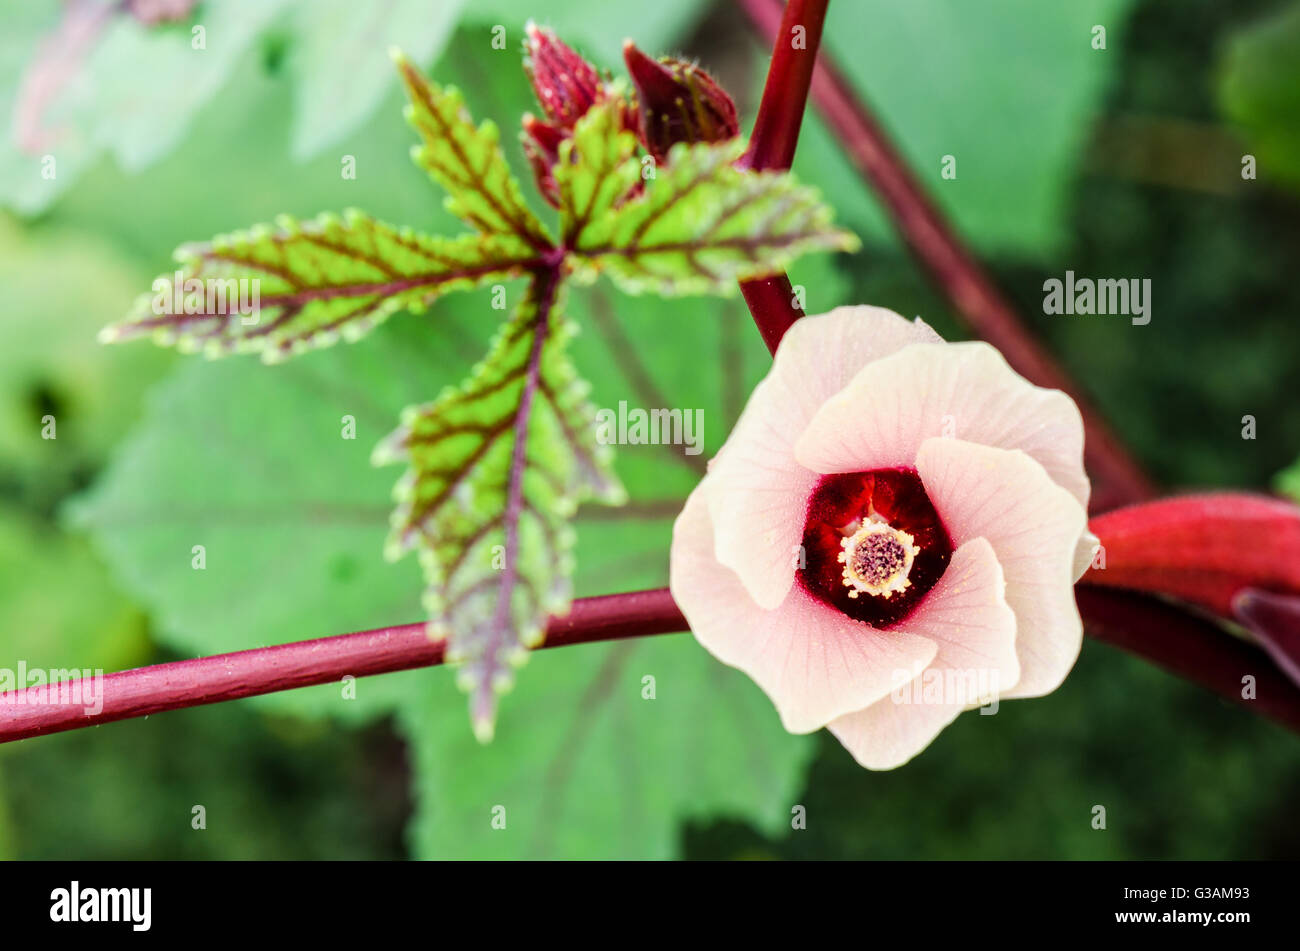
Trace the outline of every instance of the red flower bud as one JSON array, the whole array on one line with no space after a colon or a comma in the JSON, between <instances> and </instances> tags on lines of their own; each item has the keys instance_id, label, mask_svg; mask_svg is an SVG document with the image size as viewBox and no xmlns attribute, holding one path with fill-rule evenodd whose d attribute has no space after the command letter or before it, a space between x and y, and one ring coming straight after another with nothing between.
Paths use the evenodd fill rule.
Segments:
<instances>
[{"instance_id":1,"label":"red flower bud","mask_svg":"<svg viewBox=\"0 0 1300 951\"><path fill-rule=\"evenodd\" d=\"M557 38L554 32L530 22L526 25L525 58L524 64L538 100L547 118L562 131L569 132L590 107L603 96L603 84L596 68Z\"/></svg>"},{"instance_id":2,"label":"red flower bud","mask_svg":"<svg viewBox=\"0 0 1300 951\"><path fill-rule=\"evenodd\" d=\"M1095 517L1089 524L1104 548L1104 569L1099 558L1079 583L1136 589L1174 597L1230 619L1237 617L1235 598L1248 588L1300 596L1300 507L1282 500L1247 493L1223 492L1170 498L1124 508Z\"/></svg>"},{"instance_id":3,"label":"red flower bud","mask_svg":"<svg viewBox=\"0 0 1300 951\"><path fill-rule=\"evenodd\" d=\"M671 146L679 142L723 142L739 135L739 124L735 103L707 72L691 63L669 57L653 60L637 49L630 40L624 44L625 62L638 93L639 107L638 135L643 145L658 161L664 160Z\"/></svg>"},{"instance_id":4,"label":"red flower bud","mask_svg":"<svg viewBox=\"0 0 1300 951\"><path fill-rule=\"evenodd\" d=\"M526 156L532 168L539 191L548 203L556 208L560 208L558 188L553 172L558 156L559 145L566 137L565 133L556 127L539 120L531 114L525 114L522 121L523 131L521 139Z\"/></svg>"}]
</instances>

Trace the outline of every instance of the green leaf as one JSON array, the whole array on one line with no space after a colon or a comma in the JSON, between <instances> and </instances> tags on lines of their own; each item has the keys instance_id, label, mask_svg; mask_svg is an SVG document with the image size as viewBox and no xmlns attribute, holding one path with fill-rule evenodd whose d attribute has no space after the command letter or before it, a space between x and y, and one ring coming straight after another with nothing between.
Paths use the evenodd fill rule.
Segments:
<instances>
[{"instance_id":1,"label":"green leaf","mask_svg":"<svg viewBox=\"0 0 1300 951\"><path fill-rule=\"evenodd\" d=\"M31 669L120 669L147 661L149 652L144 614L114 586L106 569L82 538L74 538L25 512L0 509L0 666L11 670L20 659Z\"/></svg>"},{"instance_id":2,"label":"green leaf","mask_svg":"<svg viewBox=\"0 0 1300 951\"><path fill-rule=\"evenodd\" d=\"M1278 492L1300 502L1300 460L1298 460L1277 474L1274 480L1274 488Z\"/></svg>"},{"instance_id":3,"label":"green leaf","mask_svg":"<svg viewBox=\"0 0 1300 951\"><path fill-rule=\"evenodd\" d=\"M315 0L293 10L297 33L289 53L288 70L295 82L295 106L291 135L293 154L298 159L307 159L345 138L380 104L393 81L392 63L385 50L400 42L418 62L434 62L450 36L464 4L463 0L441 0L431 5L425 0L393 0L381 5L357 3L352 0Z\"/></svg>"},{"instance_id":4,"label":"green leaf","mask_svg":"<svg viewBox=\"0 0 1300 951\"><path fill-rule=\"evenodd\" d=\"M565 613L570 605L573 533L569 522L579 502L592 497L615 505L624 499L623 489L609 469L610 449L597 443L594 412L563 347L573 330L560 319L557 277L535 277L515 316L503 326L488 355L462 387L445 391L436 401L405 410L402 425L375 450L375 464L406 460L411 465L394 492L397 503L388 550L391 558L418 547L428 584L424 603L431 616L430 635L448 641L447 660L461 664L458 681L471 695L471 713L476 733L484 739L491 737L496 694L511 686L511 670L541 641L547 616Z\"/></svg>"},{"instance_id":5,"label":"green leaf","mask_svg":"<svg viewBox=\"0 0 1300 951\"><path fill-rule=\"evenodd\" d=\"M813 189L798 185L788 173L740 171L732 165L743 151L743 142L721 144L678 144L641 194L610 212L582 223L572 245L578 279L588 281L603 271L629 293L656 292L662 294L734 294L736 281L775 273L809 250L855 250L857 238L830 225L831 213ZM615 188L627 181L636 158L629 158L613 173L607 173L611 155L621 154L622 144L599 143L596 134L574 142L579 164L591 170L568 175L572 192L595 192L597 208L608 207Z\"/></svg>"},{"instance_id":6,"label":"green leaf","mask_svg":"<svg viewBox=\"0 0 1300 951\"><path fill-rule=\"evenodd\" d=\"M286 0L207 0L191 22L203 28L201 45L188 23L149 27L121 9L114 9L99 26L94 4L66 5L64 19L52 13L52 4L7 5L4 36L0 43L0 76L6 89L24 89L18 96L6 95L0 103L0 121L5 129L21 127L26 147L19 147L17 135L0 142L0 202L29 215L45 208L108 152L124 168L134 173L152 165L180 143L203 106L223 88L243 54L282 10ZM19 87L20 78L39 63L47 81ZM44 162L47 155L54 157L56 174L50 176ZM10 17L18 18L11 39ZM47 47L44 39L58 37Z\"/></svg>"},{"instance_id":7,"label":"green leaf","mask_svg":"<svg viewBox=\"0 0 1300 951\"><path fill-rule=\"evenodd\" d=\"M1295 186L1300 184L1300 19L1300 3L1293 3L1271 16L1240 31L1231 38L1222 64L1218 93L1225 114L1244 129L1250 148L1257 154L1260 176L1276 178Z\"/></svg>"},{"instance_id":8,"label":"green leaf","mask_svg":"<svg viewBox=\"0 0 1300 951\"><path fill-rule=\"evenodd\" d=\"M392 472L368 466L368 450L405 406L428 397L430 385L459 379L490 344L491 291L485 288L445 300L432 328L412 321L391 321L354 346L315 352L269 371L251 361L188 362L154 393L149 412L77 509L122 582L150 609L158 640L185 656L204 655L416 620L420 574L413 560L388 565L375 555L383 548ZM575 858L605 856L635 828L638 854L675 855L680 817L720 810L744 820L775 807L778 791L798 788L811 743L783 732L773 710L759 704L742 735L708 731L698 744L674 746L690 735L673 716L642 716L619 724L623 775L627 751L671 749L645 773L659 804L678 803L673 812L648 817L646 803L628 798L627 808L582 812L584 778L604 761L581 756L564 796L575 805L558 822L547 855ZM422 765L436 750L474 750L472 758L441 761L442 775L420 768L414 778L422 818L446 809L471 814L444 772L464 763L480 787L546 785L551 758L540 755L513 762L513 732L530 729L534 692L567 697L556 732L570 724L567 713L597 682L603 644L539 652L502 710L503 720L492 745L481 747L464 727L464 700L451 689L451 673L413 671L356 681L356 700L346 700L337 684L250 698L248 704L282 713L364 721L397 710ZM743 397L771 362L741 303L700 298L675 301L621 297L599 287L571 294L567 309L584 329L569 345L576 363L594 382L590 399L596 406L648 405L621 369L620 350L593 316L597 308L635 340L648 373L675 404L704 412L705 459L718 449L732 422L729 391ZM583 506L577 514L575 595L586 596L667 584L667 549L678 504L699 479L677 446L621 446L614 464L633 496L630 510ZM708 684L718 709L742 704L753 684L723 668L688 637L670 639L675 682ZM822 311L846 300L826 258L812 257L796 265L790 276L809 288L809 309ZM773 765L771 780L762 787L710 770L740 742ZM461 847L420 818L411 843L421 855L446 854ZM702 374L682 353L708 354L725 368L721 374ZM206 571L192 569L192 545L206 544ZM357 439L339 438L343 415L355 417ZM471 815L486 825L493 800ZM499 846L467 840L465 850ZM658 663L644 672L667 677ZM668 503L641 515L655 500Z\"/></svg>"},{"instance_id":9,"label":"green leaf","mask_svg":"<svg viewBox=\"0 0 1300 951\"><path fill-rule=\"evenodd\" d=\"M217 357L233 352L260 352L264 361L273 362L344 339L355 341L391 314L402 309L421 310L442 293L515 276L536 259L531 247L509 235L465 235L456 239L433 238L378 222L354 210L341 219L327 214L304 224L283 216L275 229L264 227L220 237L209 244L181 247L176 256L182 267L175 275L157 278L152 295L142 295L127 320L105 329L102 339L115 342L151 333L159 342Z\"/></svg>"},{"instance_id":10,"label":"green leaf","mask_svg":"<svg viewBox=\"0 0 1300 951\"><path fill-rule=\"evenodd\" d=\"M186 362L156 391L148 412L77 510L117 574L151 611L156 639L184 656L205 655L415 620L419 615L419 570L413 559L389 566L373 555L383 548L392 471L369 467L368 450L406 406L426 400L442 384L461 380L488 348L493 334L491 290L482 288L440 301L437 321L391 320L354 346L317 351L268 371L251 361ZM629 298L599 286L569 294L566 310L583 331L568 344L575 363L594 384L590 400L598 407L675 405L704 413L704 452L692 461L710 458L724 440L739 402L770 365L770 357L738 300ZM550 767L538 756L516 765L504 754L534 691L558 689L584 696L597 671L563 669L604 645L540 652L502 712L504 720L493 745L482 747L467 735L462 698L450 688L451 672L415 671L358 680L353 701L336 684L273 694L244 702L276 713L364 722L397 710L415 748L466 746L484 785L545 785ZM742 821L770 807L776 790L798 788L810 743L784 734L773 711L754 711L745 741L775 765L770 785L760 788L711 771L708 765L738 741L733 737L681 748L657 764L653 788L682 808L650 819L636 802L623 812L566 813L548 854L576 858L609 854L599 843L620 840L635 821L643 854L675 855L680 847L679 817L722 809ZM673 517L700 476L678 446L620 446L615 467L634 500L623 510L584 505L577 513L575 595L584 596L665 585ZM337 164L324 157L300 173L284 160L231 165L229 173L249 187L233 196L235 210L198 195L210 232L232 221L254 220L292 196L303 213L329 203L318 182L337 177ZM123 227L146 261L157 257L157 233L186 233L175 212L146 202L159 173L181 189L191 165L172 159L140 179L105 178L105 194L125 194L124 204L82 211L96 227ZM367 130L358 161L372 171L346 187L370 190L352 202L381 207L391 221L430 190L405 188L399 166L387 170L387 136L400 127L378 116ZM500 69L469 83L479 60L465 53L473 34L462 30L444 58L482 115L517 115L531 105L522 73ZM262 78L250 79L241 101L258 125L245 126L234 108L225 125L199 129L194 157L230 138L259 134L290 106L286 94ZM849 302L841 275L827 256L810 256L793 265L791 279L807 288L809 313ZM663 749L685 735L673 717L646 717L627 722L622 750ZM686 636L671 640L682 679L703 682L720 665ZM664 398L645 397L624 370L626 351L605 327L622 326ZM460 807L430 771L413 777L422 815ZM713 700L726 707L753 685L723 668ZM704 374L682 354L704 354L723 368L719 374ZM424 854L449 850L422 833L411 841ZM159 220L154 227L115 209L134 205ZM192 545L207 545L206 571L192 569ZM357 440L339 438L343 415L356 419ZM575 803L586 767L580 767L570 797ZM394 183L382 193L370 179Z\"/></svg>"},{"instance_id":11,"label":"green leaf","mask_svg":"<svg viewBox=\"0 0 1300 951\"><path fill-rule=\"evenodd\" d=\"M89 234L46 228L35 234L7 219L0 219L0 287L4 288L7 315L0 325L0 479L9 489L17 480L46 498L70 489L82 472L97 466L131 426L145 391L171 363L173 355L143 347L133 352L109 352L95 342L95 332L114 316L139 285L140 277L114 248ZM54 417L54 439L43 438L45 415Z\"/></svg>"},{"instance_id":12,"label":"green leaf","mask_svg":"<svg viewBox=\"0 0 1300 951\"><path fill-rule=\"evenodd\" d=\"M769 702L743 674L720 665L687 634L606 645L592 644L536 652L502 710L496 738L486 747L473 741L462 727L463 711L446 689L449 674L433 672L398 716L412 753L417 808L407 840L416 857L612 859L679 857L685 821L725 816L749 822L775 836L786 830L817 742L785 733ZM592 595L667 585L672 520L700 476L686 461L711 458L726 437L742 400L772 362L742 303L705 297L676 299L669 308L655 296L626 297L599 286L572 292L567 309L583 330L571 343L575 362L592 379L591 401L601 408L658 405L625 372L627 352L609 325L636 342L636 359L670 405L701 412L705 423L702 455L686 458L683 446L619 445L615 465L632 498L628 510L581 509L578 518L576 593ZM807 286L810 312L846 303L844 284L823 256L798 261L790 278ZM493 806L505 806L506 829L493 829ZM655 676L655 701L641 698L646 675ZM647 511L654 500L669 500L664 515ZM721 367L718 373L699 373L700 359Z\"/></svg>"},{"instance_id":13,"label":"green leaf","mask_svg":"<svg viewBox=\"0 0 1300 951\"><path fill-rule=\"evenodd\" d=\"M419 798L409 840L415 856L430 859L665 859L675 857L682 822L719 815L743 816L773 836L788 828L804 768L817 746L813 738L784 733L767 697L745 676L710 659L688 634L540 651L504 709L498 738L484 747L447 723L460 721L453 704L448 703L445 677L430 677L422 701L405 707L400 722L410 739Z\"/></svg>"},{"instance_id":14,"label":"green leaf","mask_svg":"<svg viewBox=\"0 0 1300 951\"><path fill-rule=\"evenodd\" d=\"M158 272L168 270L174 250L181 243L241 229L255 222L273 222L283 212L307 221L323 210L357 207L381 221L415 225L426 234L456 236L467 229L442 207L444 195L410 159L411 129L399 116L406 97L396 84L372 119L337 147L304 164L291 159L286 124L293 108L292 88L283 71L268 72L258 51L246 51L226 89L204 109L200 120L176 150L141 174L127 174L113 163L101 163L58 202L58 223L71 229L98 232L142 265L126 295L117 295L99 326L122 317L127 306ZM453 76L463 55L455 46L465 44L460 33L439 67ZM356 179L341 178L339 152L356 157ZM257 148L231 149L230 142L257 142ZM202 187L195 188L195 167L203 168ZM519 110L523 110L526 84L520 79ZM157 201L158 195L173 195L177 200ZM517 173L527 171L520 154Z\"/></svg>"},{"instance_id":15,"label":"green leaf","mask_svg":"<svg viewBox=\"0 0 1300 951\"><path fill-rule=\"evenodd\" d=\"M394 51L394 57L411 101L406 110L406 118L423 139L424 145L412 149L413 158L448 192L447 209L485 234L513 235L539 250L552 245L541 223L526 205L518 180L513 176L500 147L498 127L489 120L476 127L464 104L464 97L456 87L443 87L429 80L399 52Z\"/></svg>"},{"instance_id":16,"label":"green leaf","mask_svg":"<svg viewBox=\"0 0 1300 951\"><path fill-rule=\"evenodd\" d=\"M90 491L76 499L69 512L75 524L88 530L125 587L150 609L156 638L184 656L208 655L417 620L421 579L415 563L392 565L382 559L392 478L369 464L370 448L390 427L402 407L428 396L430 382L457 373L459 346L450 327L437 336L413 320L390 323L355 346L315 352L270 371L252 360L188 361L153 391L147 412ZM356 700L347 699L337 684L274 694L251 702L281 712L361 721L391 711L420 673L403 673L356 682ZM203 569L195 569L195 546L202 546Z\"/></svg>"},{"instance_id":17,"label":"green leaf","mask_svg":"<svg viewBox=\"0 0 1300 951\"><path fill-rule=\"evenodd\" d=\"M1067 3L1009 0L995 4L958 3L951 0L856 0L831 6L822 43L936 202L978 250L1049 260L1067 238L1073 184L1083 158L1094 119L1103 108L1109 82L1124 63L1128 14L1134 0L1073 0ZM872 241L894 242L895 230L871 189L854 167L816 109L808 109L792 169L802 179L834 197L837 219ZM1092 28L1106 27L1107 49L1092 49ZM956 179L942 177L944 156L956 159ZM755 68L755 86L762 82L768 48Z\"/></svg>"}]
</instances>

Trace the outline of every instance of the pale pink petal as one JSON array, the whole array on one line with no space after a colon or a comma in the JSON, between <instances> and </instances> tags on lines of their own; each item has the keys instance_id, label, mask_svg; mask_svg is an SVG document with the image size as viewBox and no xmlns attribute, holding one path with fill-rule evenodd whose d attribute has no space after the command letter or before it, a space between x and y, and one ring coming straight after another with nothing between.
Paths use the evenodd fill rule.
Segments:
<instances>
[{"instance_id":1,"label":"pale pink petal","mask_svg":"<svg viewBox=\"0 0 1300 951\"><path fill-rule=\"evenodd\" d=\"M1076 551L1086 528L1086 515L1078 500L1050 479L1041 465L1022 451L1000 449L950 438L934 438L922 443L915 466L955 545L981 536L991 542L1007 582L1006 598L1017 620L1017 652L1021 667L1021 679L1004 697L1039 696L1055 690L1073 665L1081 647L1082 625L1073 595Z\"/></svg>"},{"instance_id":2,"label":"pale pink petal","mask_svg":"<svg viewBox=\"0 0 1300 951\"><path fill-rule=\"evenodd\" d=\"M977 537L964 542L958 547L942 577L911 614L895 627L937 642L938 650L931 666L990 672L984 676L996 678L996 690L1001 691L1015 686L1020 677L1020 666L1015 647L1017 628L1015 615L1005 598L1007 587L1003 570L993 546L987 539Z\"/></svg>"},{"instance_id":3,"label":"pale pink petal","mask_svg":"<svg viewBox=\"0 0 1300 951\"><path fill-rule=\"evenodd\" d=\"M1015 646L1016 618L1004 597L1005 580L991 543L978 537L959 547L942 579L900 626L936 642L939 648L933 663L910 682L863 710L841 716L829 724L829 729L863 767L887 770L903 764L925 748L960 712L995 698L1015 684L1020 675Z\"/></svg>"},{"instance_id":4,"label":"pale pink petal","mask_svg":"<svg viewBox=\"0 0 1300 951\"><path fill-rule=\"evenodd\" d=\"M1085 530L1080 538L1076 549L1073 570L1073 577L1075 581L1082 577L1090 567L1100 547L1100 539L1089 530Z\"/></svg>"},{"instance_id":5,"label":"pale pink petal","mask_svg":"<svg viewBox=\"0 0 1300 951\"><path fill-rule=\"evenodd\" d=\"M769 609L781 605L794 580L794 555L802 539L806 502L819 476L796 462L792 447L819 407L853 378L862 367L911 343L940 340L936 333L920 320L910 321L882 307L840 307L826 314L800 319L786 332L767 377L758 385L721 453L712 461L705 485L710 513L716 529L716 558L735 571L756 603Z\"/></svg>"},{"instance_id":6,"label":"pale pink petal","mask_svg":"<svg viewBox=\"0 0 1300 951\"><path fill-rule=\"evenodd\" d=\"M701 488L695 489L675 524L670 563L671 591L698 641L718 659L745 672L769 695L789 732L804 733L816 730L842 714L868 706L896 686L900 671L909 672L929 664L938 649L932 640L902 630L878 631L810 597L800 585L793 585L778 608L766 611L752 600L735 574L715 560L713 529Z\"/></svg>"},{"instance_id":7,"label":"pale pink petal","mask_svg":"<svg viewBox=\"0 0 1300 951\"><path fill-rule=\"evenodd\" d=\"M1055 482L1070 492L1086 510L1090 485L1082 464L1083 421L1075 403L1063 392L1035 387L1012 370L997 350L982 342L913 344L866 367L816 413L796 444L796 459L806 467L825 474L912 465L923 440L941 435L1001 448L1023 450L1039 462Z\"/></svg>"}]
</instances>

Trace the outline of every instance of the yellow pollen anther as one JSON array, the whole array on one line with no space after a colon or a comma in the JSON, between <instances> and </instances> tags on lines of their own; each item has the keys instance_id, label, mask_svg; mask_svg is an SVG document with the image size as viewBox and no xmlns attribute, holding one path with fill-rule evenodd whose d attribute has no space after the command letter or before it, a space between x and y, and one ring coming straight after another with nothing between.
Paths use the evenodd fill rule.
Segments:
<instances>
[{"instance_id":1,"label":"yellow pollen anther","mask_svg":"<svg viewBox=\"0 0 1300 951\"><path fill-rule=\"evenodd\" d=\"M842 550L837 557L843 566L842 577L850 598L856 598L862 593L887 598L911 586L908 578L914 559L921 551L909 533L893 528L876 515L862 524L855 533L841 540Z\"/></svg>"}]
</instances>

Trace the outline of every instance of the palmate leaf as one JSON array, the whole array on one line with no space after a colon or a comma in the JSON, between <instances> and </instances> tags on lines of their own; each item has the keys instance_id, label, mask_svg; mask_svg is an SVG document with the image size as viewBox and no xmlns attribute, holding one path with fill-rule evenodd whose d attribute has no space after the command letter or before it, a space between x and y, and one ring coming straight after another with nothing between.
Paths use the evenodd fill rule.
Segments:
<instances>
[{"instance_id":1,"label":"palmate leaf","mask_svg":"<svg viewBox=\"0 0 1300 951\"><path fill-rule=\"evenodd\" d=\"M432 637L448 639L448 661L462 663L457 680L470 695L471 718L480 740L492 736L497 694L512 684L512 671L542 639L546 617L566 612L571 600L573 530L569 522L579 502L593 497L614 505L623 501L624 491L609 466L609 450L595 439L595 416L563 347L573 328L559 318L558 275L548 272L536 275L514 317L503 326L487 357L459 389L448 389L432 403L407 409L401 426L375 449L375 464L404 460L411 466L395 488L396 508L387 554L394 559L413 547L419 551L428 585L425 597Z\"/></svg>"},{"instance_id":2,"label":"palmate leaf","mask_svg":"<svg viewBox=\"0 0 1300 951\"><path fill-rule=\"evenodd\" d=\"M831 226L831 214L814 189L799 185L788 173L740 171L733 164L743 151L743 143L677 145L638 196L626 198L627 186L641 177L641 165L625 136L612 133L612 105L594 109L580 124L571 145L570 167L557 170L565 223L566 245L572 253L575 276L587 281L603 271L629 293L692 294L729 294L735 292L735 282L779 271L805 252L816 250L855 250L859 242L852 234Z\"/></svg>"},{"instance_id":3,"label":"palmate leaf","mask_svg":"<svg viewBox=\"0 0 1300 951\"><path fill-rule=\"evenodd\" d=\"M459 90L431 82L396 49L392 53L411 101L404 114L423 139L423 145L412 149L412 158L448 192L447 209L485 234L513 235L540 250L552 246L543 226L526 204L518 181L511 172L499 145L499 129L489 120L475 127Z\"/></svg>"},{"instance_id":4,"label":"palmate leaf","mask_svg":"<svg viewBox=\"0 0 1300 951\"><path fill-rule=\"evenodd\" d=\"M268 362L343 338L356 339L396 309L420 309L440 293L529 274L528 294L466 383L404 413L401 427L376 449L374 462L405 460L410 468L398 483L388 555L417 549L425 576L431 635L448 640L447 661L460 666L460 682L471 694L471 718L480 739L492 735L497 693L512 683L512 670L541 639L547 616L565 613L571 600L573 513L586 498L619 503L626 493L608 468L610 450L596 441L595 415L564 349L573 328L560 315L561 286L570 273L607 269L628 289L726 292L735 279L766 273L808 249L851 246L852 237L829 227L829 212L787 176L736 172L738 145L678 149L655 181L643 185L637 142L623 128L623 95L617 89L582 121L555 174L563 195L564 242L556 247L525 203L490 123L475 127L458 92L426 81L398 54L398 66L413 103L406 114L425 141L414 157L450 193L447 206L479 232L452 239L424 237L351 212L343 219L325 216L303 225L285 218L276 230L264 227L180 249L181 269L141 299L133 316L105 333L111 340L151 333L167 342L213 354L258 350ZM255 313L240 312L250 296L242 281L256 285ZM221 286L220 306L207 296Z\"/></svg>"},{"instance_id":5,"label":"palmate leaf","mask_svg":"<svg viewBox=\"0 0 1300 951\"><path fill-rule=\"evenodd\" d=\"M184 657L220 653L307 636L407 623L419 614L416 559L388 565L374 556L381 545L394 469L371 469L368 451L407 405L429 399L428 381L459 380L490 345L491 291L486 287L439 302L437 321L390 320L355 346L331 348L268 371L251 360L184 361L158 389L141 421L76 509L116 577L155 620L152 636ZM688 838L681 823L723 816L781 837L798 796L815 738L786 734L748 677L720 665L685 634L538 653L502 705L494 742L482 746L470 734L452 669L426 669L356 680L354 696L334 683L242 700L256 711L358 724L395 713L411 749L416 814L407 839L414 857L660 858L683 854ZM733 386L739 399L765 372L771 361L741 302L685 298L666 308L654 297L626 298L580 289L567 294L565 313L585 329L567 347L592 384L596 406L649 405L621 370L617 351L591 315L592 302L600 299L638 344L649 374L679 405L704 409L705 459L717 451L734 417L727 407ZM577 511L576 597L665 585L674 507L656 516L586 504ZM666 456L682 446L628 445L618 450L618 473L635 501L685 499L699 475ZM797 264L790 278L808 287L810 311L848 301L841 274L821 255ZM507 805L510 832L494 830L477 819L498 803ZM346 413L356 418L357 440L339 440L339 420ZM191 545L207 546L207 570L191 569ZM682 353L718 362L721 372L703 374ZM644 699L646 675L657 680L658 700ZM593 798L593 788L628 792Z\"/></svg>"},{"instance_id":6,"label":"palmate leaf","mask_svg":"<svg viewBox=\"0 0 1300 951\"><path fill-rule=\"evenodd\" d=\"M536 260L536 252L519 238L508 235L467 235L454 239L434 238L384 224L351 210L342 218L325 214L306 224L282 217L276 229L264 227L220 237L207 244L185 246L177 251L178 271L155 280L153 294L140 296L130 317L103 330L101 340L116 341L151 334L161 343L217 356L233 352L260 352L264 361L273 363L308 349L328 345L341 338L356 340L396 310L422 308L443 293L516 276Z\"/></svg>"}]
</instances>

